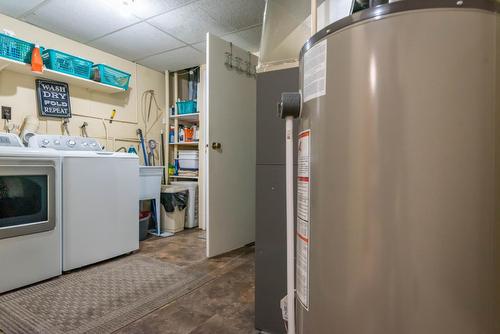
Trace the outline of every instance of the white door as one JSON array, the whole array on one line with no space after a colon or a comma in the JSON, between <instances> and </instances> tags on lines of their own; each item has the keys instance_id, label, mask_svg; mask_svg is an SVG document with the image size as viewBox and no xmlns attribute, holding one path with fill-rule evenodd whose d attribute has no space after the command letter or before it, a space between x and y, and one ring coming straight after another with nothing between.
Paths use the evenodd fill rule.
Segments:
<instances>
[{"instance_id":1,"label":"white door","mask_svg":"<svg viewBox=\"0 0 500 334\"><path fill-rule=\"evenodd\" d=\"M208 197L206 209L207 225L207 256L212 257L241 247L255 241L255 179L256 157L256 81L254 76L250 76L245 73L247 68L245 62L251 61L252 65L257 65L257 58L236 46L232 45L233 69L226 65L227 56L226 52L232 52L230 43L207 33L207 132L206 136L207 166L206 188ZM241 58L240 71L236 67L236 57Z\"/></svg>"}]
</instances>

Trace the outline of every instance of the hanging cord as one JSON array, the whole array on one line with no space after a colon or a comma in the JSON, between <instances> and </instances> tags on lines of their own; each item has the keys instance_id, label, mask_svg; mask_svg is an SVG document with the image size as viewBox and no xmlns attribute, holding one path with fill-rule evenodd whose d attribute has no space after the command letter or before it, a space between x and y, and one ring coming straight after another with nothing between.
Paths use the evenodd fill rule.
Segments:
<instances>
[{"instance_id":1,"label":"hanging cord","mask_svg":"<svg viewBox=\"0 0 500 334\"><path fill-rule=\"evenodd\" d=\"M106 142L105 143L105 147L108 148L109 136L108 132L108 128L106 122L104 118L101 119L105 132L105 138Z\"/></svg>"},{"instance_id":2,"label":"hanging cord","mask_svg":"<svg viewBox=\"0 0 500 334\"><path fill-rule=\"evenodd\" d=\"M13 123L8 120L4 120L4 130L8 133L12 133L10 132L17 133L19 132L19 126Z\"/></svg>"},{"instance_id":3,"label":"hanging cord","mask_svg":"<svg viewBox=\"0 0 500 334\"><path fill-rule=\"evenodd\" d=\"M4 129L7 133L11 133L10 132L9 120L4 120Z\"/></svg>"},{"instance_id":4,"label":"hanging cord","mask_svg":"<svg viewBox=\"0 0 500 334\"><path fill-rule=\"evenodd\" d=\"M62 129L62 135L66 134L65 133L69 136L71 136L70 132L69 131L68 126L70 121L69 118L64 118L62 121L61 127Z\"/></svg>"},{"instance_id":5,"label":"hanging cord","mask_svg":"<svg viewBox=\"0 0 500 334\"><path fill-rule=\"evenodd\" d=\"M157 101L154 90L148 90L143 92L141 99L141 114L144 125L144 138L147 142L148 135L151 130L156 124L163 115L164 114L159 111L163 111L162 110ZM151 124L152 109L153 101L155 106L155 110L153 115L154 119Z\"/></svg>"},{"instance_id":6,"label":"hanging cord","mask_svg":"<svg viewBox=\"0 0 500 334\"><path fill-rule=\"evenodd\" d=\"M83 122L82 126L80 126L81 132L81 136L84 137L88 137L88 134L86 129L87 129L88 124L87 122Z\"/></svg>"}]
</instances>

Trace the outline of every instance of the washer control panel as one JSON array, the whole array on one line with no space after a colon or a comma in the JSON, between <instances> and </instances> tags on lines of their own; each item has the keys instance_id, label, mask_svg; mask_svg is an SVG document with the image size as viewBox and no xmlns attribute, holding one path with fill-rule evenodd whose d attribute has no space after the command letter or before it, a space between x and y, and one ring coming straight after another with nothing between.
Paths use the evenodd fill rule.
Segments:
<instances>
[{"instance_id":1,"label":"washer control panel","mask_svg":"<svg viewBox=\"0 0 500 334\"><path fill-rule=\"evenodd\" d=\"M34 148L50 148L58 150L69 151L102 151L102 147L98 141L92 138L82 137L69 136L49 135L33 135L29 140L28 146Z\"/></svg>"},{"instance_id":2,"label":"washer control panel","mask_svg":"<svg viewBox=\"0 0 500 334\"><path fill-rule=\"evenodd\" d=\"M17 147L23 147L23 145L20 139L17 135L10 133L0 133L0 146Z\"/></svg>"}]
</instances>

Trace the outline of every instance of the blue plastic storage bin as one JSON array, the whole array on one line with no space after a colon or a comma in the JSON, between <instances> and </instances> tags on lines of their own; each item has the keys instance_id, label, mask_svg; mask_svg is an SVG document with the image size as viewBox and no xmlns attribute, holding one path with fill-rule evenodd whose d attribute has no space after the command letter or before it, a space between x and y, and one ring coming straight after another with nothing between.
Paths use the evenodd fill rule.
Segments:
<instances>
[{"instance_id":1,"label":"blue plastic storage bin","mask_svg":"<svg viewBox=\"0 0 500 334\"><path fill-rule=\"evenodd\" d=\"M197 102L194 100L189 100L185 101L180 101L176 102L177 106L177 112L179 115L195 113L197 112Z\"/></svg>"},{"instance_id":2,"label":"blue plastic storage bin","mask_svg":"<svg viewBox=\"0 0 500 334\"><path fill-rule=\"evenodd\" d=\"M71 75L87 79L90 79L91 71L93 62L88 60L65 53L57 50L49 49L42 52L42 57L44 65L49 69Z\"/></svg>"},{"instance_id":3,"label":"blue plastic storage bin","mask_svg":"<svg viewBox=\"0 0 500 334\"><path fill-rule=\"evenodd\" d=\"M0 56L3 57L22 62L27 64L31 64L31 57L32 51L35 45L32 43L28 42L0 33Z\"/></svg>"},{"instance_id":4,"label":"blue plastic storage bin","mask_svg":"<svg viewBox=\"0 0 500 334\"><path fill-rule=\"evenodd\" d=\"M103 64L95 64L92 69L92 80L117 87L126 90L128 90L130 78L131 74L114 68Z\"/></svg>"}]
</instances>

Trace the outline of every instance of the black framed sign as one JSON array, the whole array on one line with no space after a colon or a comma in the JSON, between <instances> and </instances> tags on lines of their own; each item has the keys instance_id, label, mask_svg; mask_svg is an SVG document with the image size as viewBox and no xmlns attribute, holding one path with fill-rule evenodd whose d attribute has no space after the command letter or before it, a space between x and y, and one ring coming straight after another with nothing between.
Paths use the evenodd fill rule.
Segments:
<instances>
[{"instance_id":1,"label":"black framed sign","mask_svg":"<svg viewBox=\"0 0 500 334\"><path fill-rule=\"evenodd\" d=\"M36 79L36 87L39 111L40 116L50 117L69 118L71 117L71 112L69 88L67 83L41 79Z\"/></svg>"}]
</instances>

